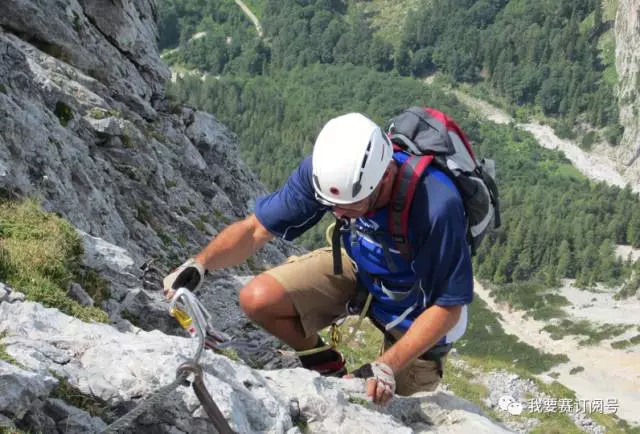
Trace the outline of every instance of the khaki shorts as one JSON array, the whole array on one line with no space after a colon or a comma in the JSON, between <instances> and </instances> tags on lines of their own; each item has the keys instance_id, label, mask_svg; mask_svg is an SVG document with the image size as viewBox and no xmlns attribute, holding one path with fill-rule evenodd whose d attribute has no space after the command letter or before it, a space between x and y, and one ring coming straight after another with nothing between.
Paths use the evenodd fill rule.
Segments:
<instances>
[{"instance_id":1,"label":"khaki shorts","mask_svg":"<svg viewBox=\"0 0 640 434\"><path fill-rule=\"evenodd\" d=\"M284 263L265 272L277 280L287 291L298 313L306 336L310 337L331 324L333 320L345 314L347 301L356 293L357 279L352 262L346 255L342 254L343 275L333 275L333 267L332 248L318 249L302 256L290 256ZM430 391L435 389L441 380L437 362L417 359L396 374L396 394L406 396L421 391ZM381 351L386 351L392 344L386 340ZM392 330L394 337L399 338L402 333Z\"/></svg>"}]
</instances>

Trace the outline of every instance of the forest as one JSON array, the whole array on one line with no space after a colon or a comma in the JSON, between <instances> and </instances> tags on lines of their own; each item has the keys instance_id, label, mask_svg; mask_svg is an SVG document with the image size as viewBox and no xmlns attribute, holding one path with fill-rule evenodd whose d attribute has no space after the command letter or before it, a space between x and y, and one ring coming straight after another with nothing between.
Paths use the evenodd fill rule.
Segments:
<instances>
[{"instance_id":1,"label":"forest","mask_svg":"<svg viewBox=\"0 0 640 434\"><path fill-rule=\"evenodd\" d=\"M640 200L629 190L587 181L559 152L542 149L530 135L511 126L500 126L483 121L464 107L451 95L416 78L432 69L445 70L457 81L478 81L484 71L489 71L488 82L522 104L534 102L553 115L591 118L595 125L613 122L612 91L606 87L603 72L588 38L566 28L583 22L589 14L601 14L594 2L580 0L526 4L517 0L469 2L458 0L434 1L448 16L410 14L400 48L379 38L363 16L347 14L344 3L336 1L266 1L261 18L267 37L258 39L250 21L223 2L184 0L163 3L176 13L178 26L165 46L183 46L173 60L217 75L186 77L167 87L171 98L211 112L238 134L242 157L269 188L276 189L312 149L314 137L330 117L349 111L361 111L383 126L395 115L413 103L436 107L452 116L468 135L478 156L496 159L504 225L486 238L474 259L476 275L499 285L522 283L558 286L562 278L575 278L578 286L617 285L634 276L625 288L626 293L635 293L640 285L640 266L616 255L617 243L640 247ZM221 45L225 51L240 43L240 51L229 51L214 71L205 66L222 47L206 37L184 44L192 32L205 31L204 21L213 21L219 35L232 34L239 40ZM324 244L324 228L331 220L327 219L300 239L308 249ZM504 77L525 77L515 70L540 74L530 86L516 86ZM459 24L445 27L439 32L416 24L430 20L441 23L446 19ZM528 35L526 47L512 39L527 34L524 25L539 24L542 33ZM491 48L504 43L511 38L512 51L491 52ZM203 43L198 56L192 48ZM476 46L458 44L458 38ZM553 96L558 104L551 104L546 98ZM568 45L568 35L578 36ZM537 36L547 41L539 47ZM556 84L546 83L551 76Z\"/></svg>"}]
</instances>

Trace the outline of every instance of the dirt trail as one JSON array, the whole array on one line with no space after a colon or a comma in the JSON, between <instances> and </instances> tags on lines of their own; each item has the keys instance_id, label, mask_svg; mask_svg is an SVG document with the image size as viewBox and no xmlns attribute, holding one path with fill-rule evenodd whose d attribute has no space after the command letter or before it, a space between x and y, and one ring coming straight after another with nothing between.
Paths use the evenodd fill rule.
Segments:
<instances>
[{"instance_id":1,"label":"dirt trail","mask_svg":"<svg viewBox=\"0 0 640 434\"><path fill-rule=\"evenodd\" d=\"M255 27L259 37L263 37L263 31L260 23L258 19L255 15L246 5L242 0L235 0L235 2L243 11L249 18L253 23Z\"/></svg>"},{"instance_id":2,"label":"dirt trail","mask_svg":"<svg viewBox=\"0 0 640 434\"><path fill-rule=\"evenodd\" d=\"M517 127L531 133L544 148L561 150L577 169L589 178L622 187L629 183L633 191L640 193L640 184L627 178L616 169L614 162L604 155L595 152L591 153L583 151L575 142L557 137L550 126L540 124L536 122L516 123ZM515 121L512 117L497 107L459 91L453 91L457 98L465 104L484 113L487 119L499 124L507 124Z\"/></svg>"},{"instance_id":3,"label":"dirt trail","mask_svg":"<svg viewBox=\"0 0 640 434\"><path fill-rule=\"evenodd\" d=\"M481 284L475 281L475 293L488 304L489 308L501 315L502 319L498 318L505 332L516 336L526 343L542 351L567 355L569 362L553 367L551 371L560 373L558 381L576 392L578 400L606 400L610 398L616 399L618 404L618 416L634 424L640 424L640 353L627 352L613 349L606 343L594 346L580 347L575 336L569 336L559 340L553 340L548 333L541 330L547 323L531 319L524 319L524 311L516 311L506 305L498 305ZM572 375L568 371L580 365L585 370Z\"/></svg>"}]
</instances>

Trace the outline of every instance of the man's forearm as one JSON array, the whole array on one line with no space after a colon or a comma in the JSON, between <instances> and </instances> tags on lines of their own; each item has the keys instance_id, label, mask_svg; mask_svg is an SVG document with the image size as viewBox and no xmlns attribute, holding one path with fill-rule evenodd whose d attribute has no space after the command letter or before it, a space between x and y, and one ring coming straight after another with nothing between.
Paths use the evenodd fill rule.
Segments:
<instances>
[{"instance_id":1,"label":"man's forearm","mask_svg":"<svg viewBox=\"0 0 640 434\"><path fill-rule=\"evenodd\" d=\"M258 221L256 217L253 215L227 227L211 240L207 246L199 253L195 256L195 260L202 265L207 270L211 270L238 265L242 263L273 237Z\"/></svg>"},{"instance_id":2,"label":"man's forearm","mask_svg":"<svg viewBox=\"0 0 640 434\"><path fill-rule=\"evenodd\" d=\"M437 343L457 322L460 316L462 305L446 307L434 305L423 312L413 323L409 329L393 346L376 360L385 363L390 366L393 371L397 372L401 369L408 363L418 357Z\"/></svg>"}]
</instances>

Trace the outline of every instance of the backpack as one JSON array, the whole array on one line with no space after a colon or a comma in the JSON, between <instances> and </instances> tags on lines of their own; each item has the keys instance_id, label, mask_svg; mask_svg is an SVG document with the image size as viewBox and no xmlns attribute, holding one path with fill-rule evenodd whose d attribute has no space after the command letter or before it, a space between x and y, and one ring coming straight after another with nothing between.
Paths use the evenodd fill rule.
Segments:
<instances>
[{"instance_id":1,"label":"backpack","mask_svg":"<svg viewBox=\"0 0 640 434\"><path fill-rule=\"evenodd\" d=\"M467 239L473 256L493 220L493 227L497 228L501 225L498 189L495 180L495 164L493 160L484 159L477 161L468 140L457 124L445 114L432 108L411 107L391 120L387 133L396 151L401 150L411 155L400 168L394 187L389 207L389 227L392 238L401 254L410 261L411 257L408 222L411 204L417 185L428 166L432 165L449 176L457 187L463 200L467 221Z\"/></svg>"}]
</instances>

